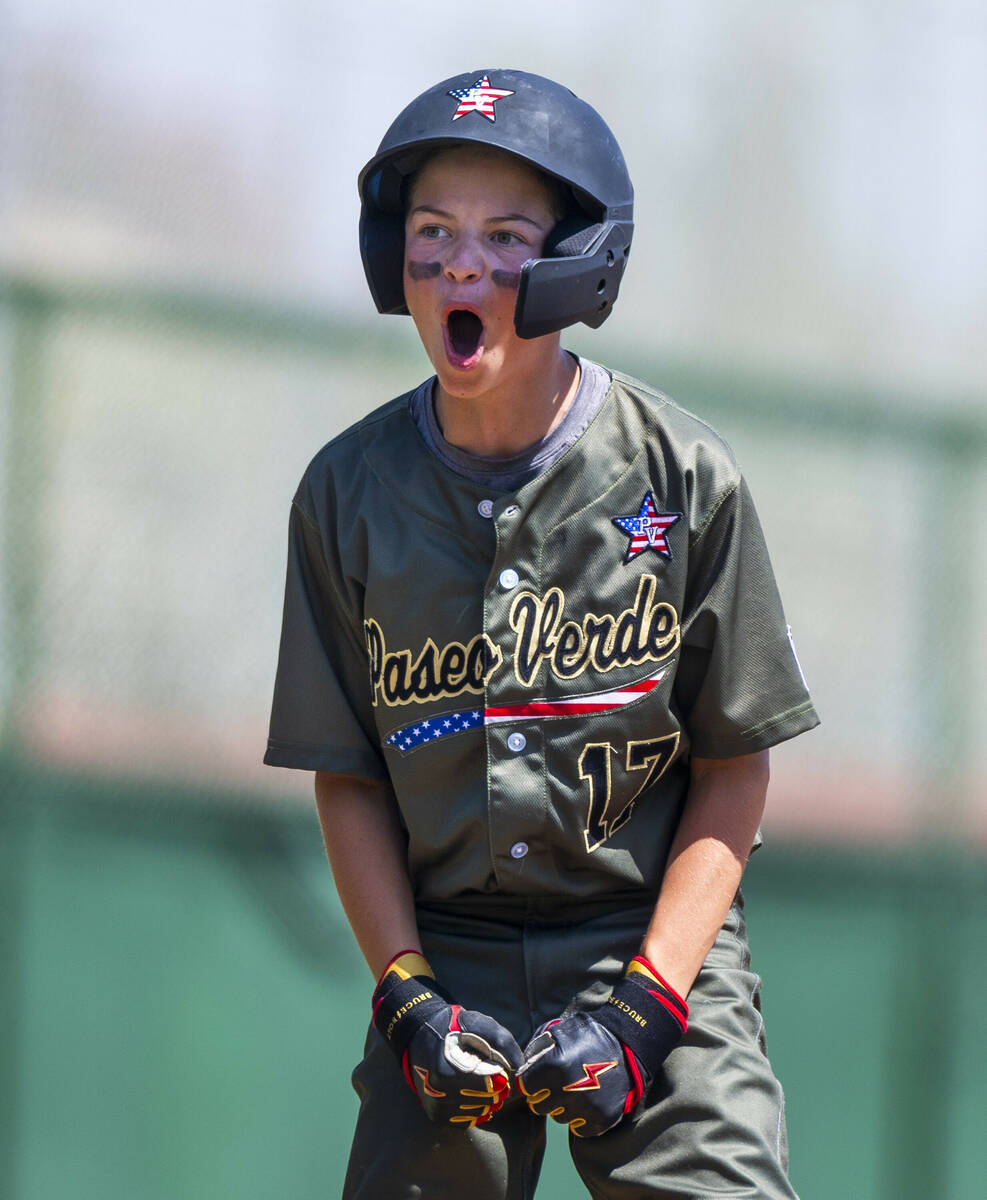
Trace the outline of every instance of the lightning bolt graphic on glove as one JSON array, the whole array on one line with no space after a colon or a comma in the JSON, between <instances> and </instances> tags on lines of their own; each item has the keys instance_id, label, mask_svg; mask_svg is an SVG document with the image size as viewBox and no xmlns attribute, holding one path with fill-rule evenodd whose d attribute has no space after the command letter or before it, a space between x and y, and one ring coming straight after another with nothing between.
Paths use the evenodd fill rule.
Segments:
<instances>
[{"instance_id":1,"label":"lightning bolt graphic on glove","mask_svg":"<svg viewBox=\"0 0 987 1200\"><path fill-rule=\"evenodd\" d=\"M524 1064L515 1077L532 1113L566 1124L575 1137L595 1137L614 1127L637 1107L661 1069L666 1058L687 1030L688 1006L645 957L638 955L627 965L624 974L613 987L609 999L591 1010L577 1010L543 1025L524 1049Z\"/></svg>"},{"instance_id":2,"label":"lightning bolt graphic on glove","mask_svg":"<svg viewBox=\"0 0 987 1200\"><path fill-rule=\"evenodd\" d=\"M567 1091L576 1091L600 1089L599 1076L619 1065L617 1060L607 1061L581 1064L585 1073L583 1078L565 1085L562 1090Z\"/></svg>"},{"instance_id":3,"label":"lightning bolt graphic on glove","mask_svg":"<svg viewBox=\"0 0 987 1200\"><path fill-rule=\"evenodd\" d=\"M430 1071L417 1065L413 1069L421 1080L423 1092L430 1097L437 1098L444 1097L447 1093L437 1089L432 1086L430 1080Z\"/></svg>"},{"instance_id":4,"label":"lightning bolt graphic on glove","mask_svg":"<svg viewBox=\"0 0 987 1200\"><path fill-rule=\"evenodd\" d=\"M486 1014L461 1008L438 984L426 959L415 949L398 953L386 967L375 988L372 1010L373 1026L393 1051L401 1072L431 1120L466 1128L486 1123L502 1107L510 1091L512 1076L523 1064L523 1055L511 1032Z\"/></svg>"}]
</instances>

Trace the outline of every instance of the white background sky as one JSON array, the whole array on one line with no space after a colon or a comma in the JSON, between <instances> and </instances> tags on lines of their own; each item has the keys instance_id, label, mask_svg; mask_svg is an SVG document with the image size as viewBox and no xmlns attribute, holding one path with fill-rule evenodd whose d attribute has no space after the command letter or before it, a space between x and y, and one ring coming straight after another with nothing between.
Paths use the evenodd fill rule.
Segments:
<instances>
[{"instance_id":1,"label":"white background sky","mask_svg":"<svg viewBox=\"0 0 987 1200\"><path fill-rule=\"evenodd\" d=\"M603 111L624 147L638 193L635 251L608 337L687 357L814 370L889 385L941 405L983 394L987 363L987 9L972 0L754 0L713 0L555 4L331 3L302 0L7 0L0 21L0 264L56 278L162 281L299 299L370 318L356 241L356 175L393 117L410 98L439 79L473 68L512 64L560 79Z\"/></svg>"}]
</instances>

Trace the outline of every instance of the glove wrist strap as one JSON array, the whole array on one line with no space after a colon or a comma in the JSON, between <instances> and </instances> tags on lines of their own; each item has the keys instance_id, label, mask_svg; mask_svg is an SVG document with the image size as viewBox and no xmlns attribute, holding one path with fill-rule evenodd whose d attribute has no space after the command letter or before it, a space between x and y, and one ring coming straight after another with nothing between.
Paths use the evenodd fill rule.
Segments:
<instances>
[{"instance_id":1,"label":"glove wrist strap","mask_svg":"<svg viewBox=\"0 0 987 1200\"><path fill-rule=\"evenodd\" d=\"M683 1033L686 1031L689 1011L687 1002L671 986L650 961L642 955L634 957L626 967L625 976L644 986L658 998L679 1022Z\"/></svg>"},{"instance_id":2,"label":"glove wrist strap","mask_svg":"<svg viewBox=\"0 0 987 1200\"><path fill-rule=\"evenodd\" d=\"M664 1060L669 1052L680 1040L687 1028L688 1007L683 999L667 985L645 959L633 960L623 978L619 980L606 1004L594 1011L593 1016L614 1033L652 1075Z\"/></svg>"},{"instance_id":3,"label":"glove wrist strap","mask_svg":"<svg viewBox=\"0 0 987 1200\"><path fill-rule=\"evenodd\" d=\"M392 959L382 974L373 994L373 1023L400 1061L415 1035L432 1014L451 1003L451 998L436 982L426 958L416 951L403 951Z\"/></svg>"},{"instance_id":4,"label":"glove wrist strap","mask_svg":"<svg viewBox=\"0 0 987 1200\"><path fill-rule=\"evenodd\" d=\"M393 956L381 973L375 984L375 993L379 990L389 975L393 976L395 981L416 977L423 977L434 978L434 974L426 958L419 951L411 950L402 950Z\"/></svg>"}]
</instances>

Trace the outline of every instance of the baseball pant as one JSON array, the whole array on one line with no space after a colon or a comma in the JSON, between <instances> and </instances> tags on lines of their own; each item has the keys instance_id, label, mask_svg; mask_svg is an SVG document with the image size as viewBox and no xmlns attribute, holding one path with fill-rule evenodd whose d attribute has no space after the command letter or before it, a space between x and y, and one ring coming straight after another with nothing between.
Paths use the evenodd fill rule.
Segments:
<instances>
[{"instance_id":1,"label":"baseball pant","mask_svg":"<svg viewBox=\"0 0 987 1200\"><path fill-rule=\"evenodd\" d=\"M741 1200L798 1200L787 1179L787 1148L782 1090L767 1059L759 1001L760 979L752 973L740 893L689 995L689 1032L671 1053L641 1105L615 1129L597 1138L569 1138L574 1165L593 1200ZM439 980L463 1006L489 1013L510 1029L523 1047L540 1024L559 1015L567 1006L589 1008L603 1001L640 944L655 899L592 901L490 898L420 906L418 916L424 950ZM468 1195L469 1200L530 1200L534 1195L545 1143L544 1119L531 1114L517 1090L487 1125L468 1130L428 1122L390 1050L371 1026L364 1058L352 1076L361 1103L344 1190L344 1200L437 1200Z\"/></svg>"}]
</instances>

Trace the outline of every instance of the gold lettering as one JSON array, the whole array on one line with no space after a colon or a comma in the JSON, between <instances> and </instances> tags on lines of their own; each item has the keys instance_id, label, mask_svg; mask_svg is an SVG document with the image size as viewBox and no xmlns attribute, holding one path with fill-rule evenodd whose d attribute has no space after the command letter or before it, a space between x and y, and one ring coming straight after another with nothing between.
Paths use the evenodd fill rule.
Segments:
<instances>
[{"instance_id":1,"label":"gold lettering","mask_svg":"<svg viewBox=\"0 0 987 1200\"><path fill-rule=\"evenodd\" d=\"M409 698L408 674L411 660L410 651L400 651L389 655L385 661L383 676L383 686L385 702L390 705L406 703Z\"/></svg>"},{"instance_id":2,"label":"gold lettering","mask_svg":"<svg viewBox=\"0 0 987 1200\"><path fill-rule=\"evenodd\" d=\"M385 1031L385 1037L389 1040L391 1039L394 1029L402 1018L417 1005L425 1000L434 998L434 994L430 991L425 991L410 999L395 1012Z\"/></svg>"},{"instance_id":3,"label":"gold lettering","mask_svg":"<svg viewBox=\"0 0 987 1200\"><path fill-rule=\"evenodd\" d=\"M536 644L535 628L540 608L539 599L529 592L522 592L512 605L509 616L510 623L517 635L515 648L516 670L520 679L530 681L537 666L537 657L533 649Z\"/></svg>"},{"instance_id":4,"label":"gold lettering","mask_svg":"<svg viewBox=\"0 0 987 1200\"><path fill-rule=\"evenodd\" d=\"M376 706L383 673L383 662L385 654L383 633L378 623L371 619L366 621L364 626L365 638L367 647L371 681L372 703Z\"/></svg>"},{"instance_id":5,"label":"gold lettering","mask_svg":"<svg viewBox=\"0 0 987 1200\"><path fill-rule=\"evenodd\" d=\"M635 657L646 650L645 627L648 611L653 603L657 582L654 576L646 575L641 577L634 605L623 613L617 623L615 634L615 642L618 652L626 656Z\"/></svg>"},{"instance_id":6,"label":"gold lettering","mask_svg":"<svg viewBox=\"0 0 987 1200\"><path fill-rule=\"evenodd\" d=\"M436 668L436 646L430 637L426 642L412 670L410 685L410 691L413 696L422 695L432 695L439 691Z\"/></svg>"},{"instance_id":7,"label":"gold lettering","mask_svg":"<svg viewBox=\"0 0 987 1200\"><path fill-rule=\"evenodd\" d=\"M560 676L567 677L578 675L585 669L586 659L589 649L588 641L579 625L574 622L568 622L561 629L558 636L554 658L555 669Z\"/></svg>"},{"instance_id":8,"label":"gold lettering","mask_svg":"<svg viewBox=\"0 0 987 1200\"><path fill-rule=\"evenodd\" d=\"M485 633L478 636L471 641L466 653L466 671L464 683L454 694L464 690L482 694L487 681L503 660L502 652Z\"/></svg>"},{"instance_id":9,"label":"gold lettering","mask_svg":"<svg viewBox=\"0 0 987 1200\"><path fill-rule=\"evenodd\" d=\"M581 621L563 620L565 597L560 588L552 588L542 598L529 591L520 592L511 606L509 621L516 634L515 653L515 673L519 682L526 687L532 686L544 662L558 678L575 678L589 668L604 674L616 668L666 659L679 647L681 635L677 613L671 604L655 601L658 583L654 574L640 577L634 603L616 615L585 613Z\"/></svg>"},{"instance_id":10,"label":"gold lettering","mask_svg":"<svg viewBox=\"0 0 987 1200\"><path fill-rule=\"evenodd\" d=\"M517 680L526 688L533 688L544 665L559 679L574 679L589 669L601 673L650 661L658 663L673 654L680 644L681 633L677 611L671 604L655 600L659 582L654 575L642 575L632 604L615 614L585 612L580 620L565 618L565 593L558 587L550 588L543 597L525 589L514 598L508 621L515 634L514 669ZM503 662L503 652L484 631L465 644L453 640L441 648L429 637L416 655L409 649L388 651L382 627L371 618L364 624L373 705L399 706L455 697L466 692L482 694L490 678Z\"/></svg>"},{"instance_id":11,"label":"gold lettering","mask_svg":"<svg viewBox=\"0 0 987 1200\"><path fill-rule=\"evenodd\" d=\"M388 651L382 629L376 621L368 619L364 625L370 672L372 702L375 706L381 701L389 707L456 696L464 692L482 693L488 678L504 659L502 653L485 633L478 634L467 646L457 642L448 643L440 652L433 639L428 638L414 661L410 650Z\"/></svg>"},{"instance_id":12,"label":"gold lettering","mask_svg":"<svg viewBox=\"0 0 987 1200\"><path fill-rule=\"evenodd\" d=\"M590 649L590 661L597 670L608 671L618 663L614 650L614 639L616 622L610 614L598 617L588 613L584 620L584 626Z\"/></svg>"},{"instance_id":13,"label":"gold lettering","mask_svg":"<svg viewBox=\"0 0 987 1200\"><path fill-rule=\"evenodd\" d=\"M510 609L509 621L517 636L515 650L515 669L521 682L528 686L532 684L543 660L550 656L555 646L555 628L560 618L564 605L564 596L559 588L551 588L542 599L527 591L520 593Z\"/></svg>"},{"instance_id":14,"label":"gold lettering","mask_svg":"<svg viewBox=\"0 0 987 1200\"><path fill-rule=\"evenodd\" d=\"M457 643L451 643L443 649L440 659L439 670L439 683L442 690L451 696L461 690L466 672L467 655L464 647Z\"/></svg>"},{"instance_id":15,"label":"gold lettering","mask_svg":"<svg viewBox=\"0 0 987 1200\"><path fill-rule=\"evenodd\" d=\"M680 644L681 633L677 615L674 608L668 603L663 602L656 605L649 617L646 643L648 655L658 658L663 658L674 652Z\"/></svg>"},{"instance_id":16,"label":"gold lettering","mask_svg":"<svg viewBox=\"0 0 987 1200\"><path fill-rule=\"evenodd\" d=\"M647 1019L642 1016L625 1002L611 996L607 1002L623 1012L642 1027L647 1025Z\"/></svg>"}]
</instances>

